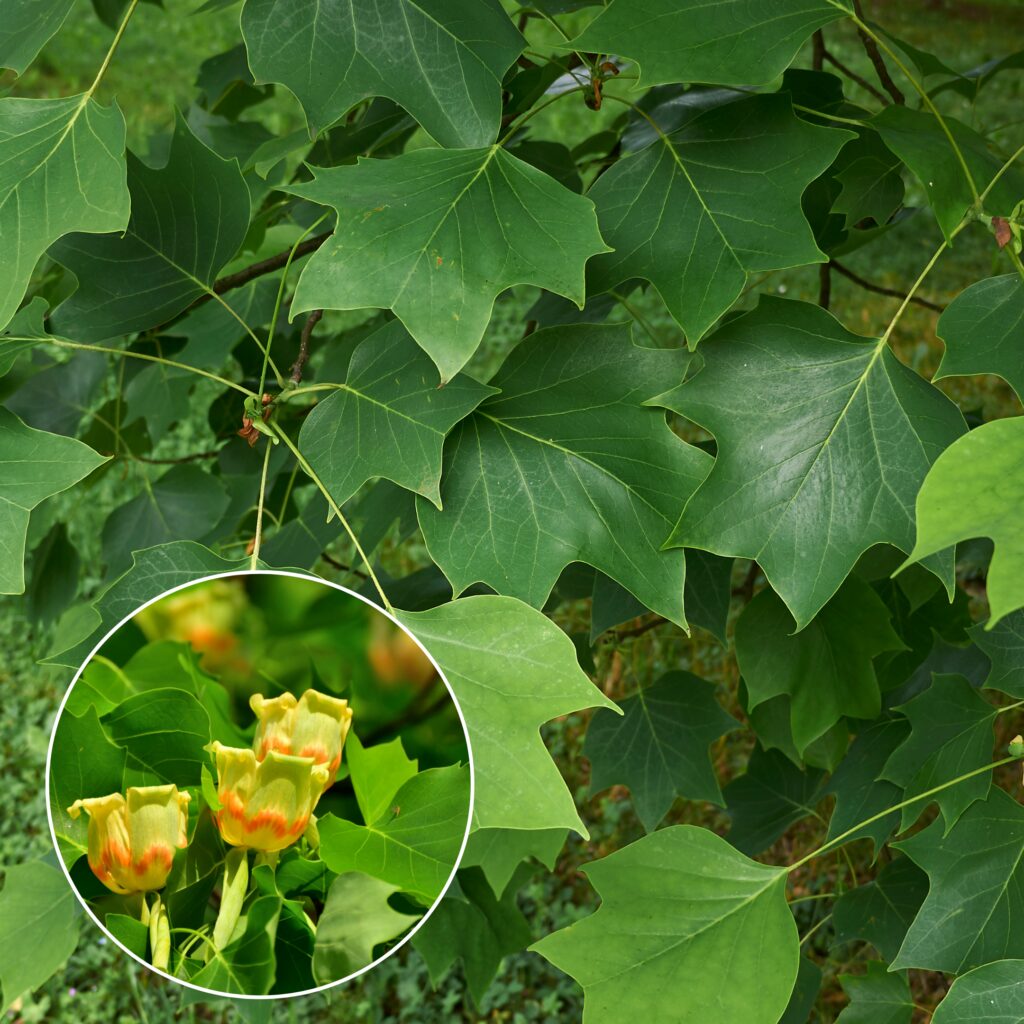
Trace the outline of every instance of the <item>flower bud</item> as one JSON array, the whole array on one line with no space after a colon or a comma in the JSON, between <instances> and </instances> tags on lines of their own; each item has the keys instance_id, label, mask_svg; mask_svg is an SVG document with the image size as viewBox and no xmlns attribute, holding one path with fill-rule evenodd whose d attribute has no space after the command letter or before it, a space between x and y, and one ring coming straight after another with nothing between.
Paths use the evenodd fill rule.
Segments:
<instances>
[{"instance_id":1,"label":"flower bud","mask_svg":"<svg viewBox=\"0 0 1024 1024\"><path fill-rule=\"evenodd\" d=\"M128 788L127 799L118 792L103 797L78 800L67 809L72 818L77 818L83 810L89 815L88 840L88 862L94 874L110 890L119 894L160 889L165 885L172 866L175 848L183 848L187 843L187 807L191 796L172 785Z\"/></svg>"},{"instance_id":2,"label":"flower bud","mask_svg":"<svg viewBox=\"0 0 1024 1024\"><path fill-rule=\"evenodd\" d=\"M289 691L276 698L268 699L256 693L250 699L250 705L258 720L253 747L257 759L261 761L272 751L312 759L316 764L326 766L330 775L324 789L333 784L340 764L343 746L351 723L352 713L347 701L308 688L298 700Z\"/></svg>"},{"instance_id":3,"label":"flower bud","mask_svg":"<svg viewBox=\"0 0 1024 1024\"><path fill-rule=\"evenodd\" d=\"M330 775L327 766L316 764L313 758L294 756L269 749L263 759L258 762L254 750L228 747L216 740L205 748L215 753L218 779L217 795L222 807L214 815L222 838L227 844L269 852L278 851L296 842L307 828L314 807L327 786Z\"/></svg>"}]
</instances>

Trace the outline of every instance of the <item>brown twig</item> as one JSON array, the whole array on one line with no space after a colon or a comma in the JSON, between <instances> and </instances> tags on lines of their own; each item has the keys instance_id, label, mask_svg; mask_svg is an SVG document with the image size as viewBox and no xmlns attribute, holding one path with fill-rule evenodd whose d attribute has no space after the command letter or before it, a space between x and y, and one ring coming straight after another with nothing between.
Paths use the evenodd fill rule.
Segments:
<instances>
[{"instance_id":1,"label":"brown twig","mask_svg":"<svg viewBox=\"0 0 1024 1024\"><path fill-rule=\"evenodd\" d=\"M812 37L812 70L817 71L822 71L826 51L824 40L823 31L820 29L815 31Z\"/></svg>"},{"instance_id":2,"label":"brown twig","mask_svg":"<svg viewBox=\"0 0 1024 1024\"><path fill-rule=\"evenodd\" d=\"M290 378L293 383L297 385L301 382L303 369L309 357L309 345L312 332L315 326L323 316L323 309L314 309L308 316L301 333L299 353L295 362L291 368Z\"/></svg>"},{"instance_id":3,"label":"brown twig","mask_svg":"<svg viewBox=\"0 0 1024 1024\"><path fill-rule=\"evenodd\" d=\"M874 86L868 81L856 72L838 60L829 50L824 51L824 60L828 62L849 79L859 85L880 102L886 104L885 96Z\"/></svg>"},{"instance_id":4,"label":"brown twig","mask_svg":"<svg viewBox=\"0 0 1024 1024\"><path fill-rule=\"evenodd\" d=\"M155 458L132 454L132 460L151 464L177 464L188 463L193 461L211 459L216 458L220 453L220 449L199 452L184 456L178 457Z\"/></svg>"},{"instance_id":5,"label":"brown twig","mask_svg":"<svg viewBox=\"0 0 1024 1024\"><path fill-rule=\"evenodd\" d=\"M905 105L905 96L896 85L891 76L875 41L862 29L858 26L858 31L866 52L884 89L896 105ZM853 0L854 11L859 19L863 22L865 18L860 0Z\"/></svg>"},{"instance_id":6,"label":"brown twig","mask_svg":"<svg viewBox=\"0 0 1024 1024\"><path fill-rule=\"evenodd\" d=\"M400 734L402 730L427 720L451 704L450 694L442 683L441 690L433 700L428 702L419 697L413 700L403 714L393 721L380 725L360 738L362 744L368 746L387 737Z\"/></svg>"},{"instance_id":7,"label":"brown twig","mask_svg":"<svg viewBox=\"0 0 1024 1024\"><path fill-rule=\"evenodd\" d=\"M368 578L362 571L344 563L325 552L321 552L320 558L328 564L340 571L350 573L364 580Z\"/></svg>"},{"instance_id":8,"label":"brown twig","mask_svg":"<svg viewBox=\"0 0 1024 1024\"><path fill-rule=\"evenodd\" d=\"M868 291L902 300L906 298L906 293L870 282L837 261L833 260L830 265L836 271L862 288ZM909 301L932 311L944 312L945 306L914 295Z\"/></svg>"},{"instance_id":9,"label":"brown twig","mask_svg":"<svg viewBox=\"0 0 1024 1024\"><path fill-rule=\"evenodd\" d=\"M829 263L824 263L819 265L819 294L818 303L820 307L826 310L830 309L831 287L831 276Z\"/></svg>"},{"instance_id":10,"label":"brown twig","mask_svg":"<svg viewBox=\"0 0 1024 1024\"><path fill-rule=\"evenodd\" d=\"M666 617L660 615L654 614L652 618L633 626L621 628L614 631L612 635L617 640L635 637L643 634L669 621Z\"/></svg>"},{"instance_id":11,"label":"brown twig","mask_svg":"<svg viewBox=\"0 0 1024 1024\"><path fill-rule=\"evenodd\" d=\"M751 561L748 571L742 583L732 591L732 596L742 597L745 603L749 603L753 596L754 587L758 576L760 572L760 567L756 561Z\"/></svg>"}]
</instances>

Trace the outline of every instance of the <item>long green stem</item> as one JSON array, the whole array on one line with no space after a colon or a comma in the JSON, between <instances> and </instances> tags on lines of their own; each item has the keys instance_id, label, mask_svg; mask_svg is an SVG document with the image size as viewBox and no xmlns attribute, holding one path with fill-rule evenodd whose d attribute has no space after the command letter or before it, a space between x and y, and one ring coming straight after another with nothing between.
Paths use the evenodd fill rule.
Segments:
<instances>
[{"instance_id":1,"label":"long green stem","mask_svg":"<svg viewBox=\"0 0 1024 1024\"><path fill-rule=\"evenodd\" d=\"M221 902L212 937L212 945L215 950L222 950L229 942L239 919L248 888L249 879L247 849L234 847L226 854L224 865L224 878L221 896Z\"/></svg>"},{"instance_id":2,"label":"long green stem","mask_svg":"<svg viewBox=\"0 0 1024 1024\"><path fill-rule=\"evenodd\" d=\"M108 68L126 30L128 23L138 4L139 0L130 0L130 1L104 59L93 81L84 97L83 103L93 96Z\"/></svg>"},{"instance_id":3,"label":"long green stem","mask_svg":"<svg viewBox=\"0 0 1024 1024\"><path fill-rule=\"evenodd\" d=\"M261 543L267 479L269 462L273 447L269 440L265 444L265 450L260 483L257 510L257 518L250 565L250 569L255 570L258 566Z\"/></svg>"}]
</instances>

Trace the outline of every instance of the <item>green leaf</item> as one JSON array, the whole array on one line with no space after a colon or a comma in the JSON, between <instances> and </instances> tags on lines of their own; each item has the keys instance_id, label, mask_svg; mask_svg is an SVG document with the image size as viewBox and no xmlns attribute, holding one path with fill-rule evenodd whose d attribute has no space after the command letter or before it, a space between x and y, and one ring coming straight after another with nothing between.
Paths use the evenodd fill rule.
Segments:
<instances>
[{"instance_id":1,"label":"green leaf","mask_svg":"<svg viewBox=\"0 0 1024 1024\"><path fill-rule=\"evenodd\" d=\"M982 698L968 680L956 675L935 675L930 688L898 708L911 724L911 734L890 757L880 776L904 788L904 799L911 799L965 772L981 767L991 760L993 747L993 729L997 710ZM987 796L991 783L990 774L981 774L941 792L934 798L941 809L947 832L971 804ZM928 805L928 801L920 801L903 809L900 831L907 829Z\"/></svg>"},{"instance_id":2,"label":"green leaf","mask_svg":"<svg viewBox=\"0 0 1024 1024\"><path fill-rule=\"evenodd\" d=\"M539 607L544 604L563 568L576 560L593 565L628 589L646 606L685 626L683 595L685 566L682 552L662 552L661 543L686 500L706 474L712 460L671 433L662 411L642 407L644 402L668 381L681 379L689 358L685 352L638 348L624 326L578 325L539 330L516 347L491 382L502 393L490 398L452 432L446 444L440 511L419 499L418 516L429 552L459 593L478 581Z\"/></svg>"},{"instance_id":3,"label":"green leaf","mask_svg":"<svg viewBox=\"0 0 1024 1024\"><path fill-rule=\"evenodd\" d=\"M806 956L801 956L796 983L788 1005L778 1024L807 1024L818 997L822 982L822 969Z\"/></svg>"},{"instance_id":4,"label":"green leaf","mask_svg":"<svg viewBox=\"0 0 1024 1024\"><path fill-rule=\"evenodd\" d=\"M789 696L793 737L799 754L845 716L863 719L875 719L881 711L881 694L871 659L884 651L903 649L904 645L890 624L891 613L869 584L851 574L805 629L793 634L794 622L781 599L770 589L761 590L745 608L735 627L736 657L748 689L750 709L784 693Z\"/></svg>"},{"instance_id":5,"label":"green leaf","mask_svg":"<svg viewBox=\"0 0 1024 1024\"><path fill-rule=\"evenodd\" d=\"M97 714L101 716L111 710L123 700L138 691L132 682L127 678L121 668L102 656L97 654L86 665L82 674L72 688L65 707L65 711L78 717L83 716L90 707L94 705Z\"/></svg>"},{"instance_id":6,"label":"green leaf","mask_svg":"<svg viewBox=\"0 0 1024 1024\"><path fill-rule=\"evenodd\" d=\"M2 1010L5 1014L15 1000L40 986L64 964L77 945L79 928L77 901L62 872L43 860L33 860L6 867L4 885L0 895L0 980L3 990Z\"/></svg>"},{"instance_id":7,"label":"green leaf","mask_svg":"<svg viewBox=\"0 0 1024 1024\"><path fill-rule=\"evenodd\" d=\"M903 800L903 790L892 783L880 778L887 762L896 749L906 740L910 732L909 723L900 717L875 722L857 736L848 754L840 763L823 792L836 796L836 803L829 823L828 840L833 839ZM893 812L852 834L846 841L867 837L874 843L876 857L901 821L898 812Z\"/></svg>"},{"instance_id":8,"label":"green leaf","mask_svg":"<svg viewBox=\"0 0 1024 1024\"><path fill-rule=\"evenodd\" d=\"M515 879L501 898L496 898L479 870L462 870L444 898L411 941L426 962L432 983L436 987L457 960L461 960L466 981L474 1001L479 1005L498 971L503 958L522 951L532 940L531 927L517 905L517 891L528 869L516 873Z\"/></svg>"},{"instance_id":9,"label":"green leaf","mask_svg":"<svg viewBox=\"0 0 1024 1024\"><path fill-rule=\"evenodd\" d=\"M429 905L437 898L454 868L466 830L469 807L469 775L466 766L426 769L410 779L395 794L394 805L368 825L359 825L330 814L318 820L321 859L338 874L354 871L365 873L415 895Z\"/></svg>"},{"instance_id":10,"label":"green leaf","mask_svg":"<svg viewBox=\"0 0 1024 1024\"><path fill-rule=\"evenodd\" d=\"M481 146L493 141L500 122L502 76L523 49L524 41L496 0L350 0L338 5L309 5L300 0L247 0L240 19L253 73L260 82L281 82L294 93L304 107L311 137L336 120L360 100L383 95L405 107L440 145L447 147Z\"/></svg>"},{"instance_id":11,"label":"green leaf","mask_svg":"<svg viewBox=\"0 0 1024 1024\"><path fill-rule=\"evenodd\" d=\"M936 331L945 346L945 352L933 380L962 375L995 374L1007 381L1024 400L1024 283L1017 273L977 281L959 294L940 316Z\"/></svg>"},{"instance_id":12,"label":"green leaf","mask_svg":"<svg viewBox=\"0 0 1024 1024\"><path fill-rule=\"evenodd\" d=\"M590 256L607 250L599 234L593 204L497 146L484 149L411 151L389 160L361 160L354 166L315 169L313 182L288 186L287 191L337 210L339 228L305 265L291 307L291 315L315 308L344 309L391 308L440 370L442 382L450 381L476 350L486 328L496 295L515 284L534 284L573 300L581 308L584 301L584 265Z\"/></svg>"},{"instance_id":13,"label":"green leaf","mask_svg":"<svg viewBox=\"0 0 1024 1024\"><path fill-rule=\"evenodd\" d=\"M830 164L851 134L809 124L795 116L787 94L755 96L705 111L694 109L691 118L669 135L661 135L637 154L624 157L599 176L588 194L596 206L602 235L615 252L595 258L588 270L588 291L608 290L629 279L642 278L651 281L684 331L692 348L741 293L749 274L825 261L799 206L804 189ZM748 215L756 195L757 217Z\"/></svg>"},{"instance_id":14,"label":"green leaf","mask_svg":"<svg viewBox=\"0 0 1024 1024\"><path fill-rule=\"evenodd\" d=\"M77 593L80 569L81 565L77 549L69 540L66 526L62 521L54 525L32 552L32 574L25 593L29 617L34 621L46 625L53 623L74 599Z\"/></svg>"},{"instance_id":15,"label":"green leaf","mask_svg":"<svg viewBox=\"0 0 1024 1024\"><path fill-rule=\"evenodd\" d=\"M0 98L0 236L6 240L0 277L0 328L7 325L19 307L38 259L55 240L72 231L105 232L122 230L128 221L130 204L124 159L125 131L124 119L116 105L104 109L87 94L57 99Z\"/></svg>"},{"instance_id":16,"label":"green leaf","mask_svg":"<svg viewBox=\"0 0 1024 1024\"><path fill-rule=\"evenodd\" d=\"M70 12L74 0L6 0L3 7L3 20L0 24L0 67L13 69L20 77L34 60L42 48L61 27Z\"/></svg>"},{"instance_id":17,"label":"green leaf","mask_svg":"<svg viewBox=\"0 0 1024 1024\"><path fill-rule=\"evenodd\" d=\"M30 428L8 410L0 408L0 593L19 594L25 590L24 563L26 539L31 511L42 501L71 487L108 460L77 440Z\"/></svg>"},{"instance_id":18,"label":"green leaf","mask_svg":"<svg viewBox=\"0 0 1024 1024\"><path fill-rule=\"evenodd\" d=\"M1018 610L1006 616L990 630L983 625L974 626L968 631L973 641L991 660L991 668L984 683L987 688L992 688L1019 698L1024 698L1024 610Z\"/></svg>"},{"instance_id":19,"label":"green leaf","mask_svg":"<svg viewBox=\"0 0 1024 1024\"><path fill-rule=\"evenodd\" d=\"M249 225L250 197L237 163L221 159L198 141L179 116L166 165L153 169L130 153L128 159L128 187L133 208L126 232L101 236L78 234L62 239L49 250L53 258L73 272L79 281L79 289L57 307L52 318L54 330L88 343L160 325L187 307L195 299L209 292L218 273L239 249Z\"/></svg>"},{"instance_id":20,"label":"green leaf","mask_svg":"<svg viewBox=\"0 0 1024 1024\"><path fill-rule=\"evenodd\" d=\"M196 465L185 464L172 467L152 483L147 480L142 492L112 512L104 525L102 536L104 558L111 572L122 572L130 565L132 552L177 540L198 540L209 532L210 524L217 522L229 505L229 497L221 481Z\"/></svg>"},{"instance_id":21,"label":"green leaf","mask_svg":"<svg viewBox=\"0 0 1024 1024\"><path fill-rule=\"evenodd\" d=\"M161 783L168 782L180 786L199 785L201 781L201 767L209 761L203 747L210 742L210 724L207 712L195 697L183 690L172 688L157 688L128 698L102 719L115 743L127 750L131 759L147 771L157 776Z\"/></svg>"},{"instance_id":22,"label":"green leaf","mask_svg":"<svg viewBox=\"0 0 1024 1024\"><path fill-rule=\"evenodd\" d=\"M832 213L845 215L845 226L849 229L866 219L872 219L878 226L886 225L902 204L904 196L904 186L901 171L901 162L883 142L877 132L864 130L844 146L836 162L835 179L842 187L831 208Z\"/></svg>"},{"instance_id":23,"label":"green leaf","mask_svg":"<svg viewBox=\"0 0 1024 1024\"><path fill-rule=\"evenodd\" d=\"M835 945L860 940L870 942L888 962L896 957L910 927L928 893L928 877L907 857L899 857L886 865L874 880L842 894L833 908L833 922L835 933Z\"/></svg>"},{"instance_id":24,"label":"green leaf","mask_svg":"<svg viewBox=\"0 0 1024 1024\"><path fill-rule=\"evenodd\" d=\"M548 720L592 706L615 707L580 670L571 640L541 613L509 597L479 596L461 599L427 611L398 613L400 619L437 659L463 711L473 752L475 786L474 823L477 828L572 829L587 836L571 797L540 737L540 726Z\"/></svg>"},{"instance_id":25,"label":"green leaf","mask_svg":"<svg viewBox=\"0 0 1024 1024\"><path fill-rule=\"evenodd\" d=\"M681 825L660 830L582 868L601 897L601 908L585 919L545 937L531 947L583 985L587 1024L617 1024L630 1019L702 1021L708 1024L727 1024L740 1019L750 1024L776 1024L786 1007L797 976L799 949L796 926L785 900L786 869L757 864L740 854L719 837L700 827Z\"/></svg>"},{"instance_id":26,"label":"green leaf","mask_svg":"<svg viewBox=\"0 0 1024 1024\"><path fill-rule=\"evenodd\" d=\"M693 379L656 400L714 433L720 451L709 476L688 502L670 540L673 545L702 548L723 555L756 559L802 630L833 595L863 552L881 542L908 551L914 536L913 502L925 474L941 453L965 429L962 415L952 402L900 362L886 345L850 333L824 309L804 303L762 296L756 309L729 322L701 347L706 365ZM937 565L949 591L952 587L952 552ZM951 543L934 546L929 554Z\"/></svg>"},{"instance_id":27,"label":"green leaf","mask_svg":"<svg viewBox=\"0 0 1024 1024\"><path fill-rule=\"evenodd\" d=\"M399 891L397 887L364 874L353 872L340 875L332 882L323 911L318 919L312 965L313 974L317 984L330 984L373 962L373 947L398 937L417 920L416 916L398 912L389 906L388 897Z\"/></svg>"},{"instance_id":28,"label":"green leaf","mask_svg":"<svg viewBox=\"0 0 1024 1024\"><path fill-rule=\"evenodd\" d=\"M930 112L901 105L890 105L872 118L870 124L878 131L886 145L909 167L924 188L937 221L947 240L952 240L952 233L975 200L960 161L952 154L949 140L937 120ZM983 137L955 118L945 114L944 119L965 159L979 194L1002 168L1003 160L994 154ZM986 199L985 212L1009 216L1024 191L1024 175L1011 166L1002 176Z\"/></svg>"},{"instance_id":29,"label":"green leaf","mask_svg":"<svg viewBox=\"0 0 1024 1024\"><path fill-rule=\"evenodd\" d=\"M822 0L773 0L767 3L753 3L748 0L616 0L571 43L578 50L619 54L639 62L643 87L680 82L747 86L768 84L787 68L812 32L845 15L841 6Z\"/></svg>"},{"instance_id":30,"label":"green leaf","mask_svg":"<svg viewBox=\"0 0 1024 1024\"><path fill-rule=\"evenodd\" d=\"M1024 960L1011 960L1007 959L987 964L957 978L934 1013L931 1024L962 1024L965 1020L977 1024L1022 1024L1024 1020L1024 989L1019 982L1024 974Z\"/></svg>"},{"instance_id":31,"label":"green leaf","mask_svg":"<svg viewBox=\"0 0 1024 1024\"><path fill-rule=\"evenodd\" d=\"M380 476L421 494L440 508L439 490L444 437L457 423L472 412L493 390L460 373L445 386L438 389L436 369L428 356L419 348L399 321L390 322L361 341L352 354L344 384L317 405L303 423L298 445L339 506L345 502L367 481Z\"/></svg>"},{"instance_id":32,"label":"green leaf","mask_svg":"<svg viewBox=\"0 0 1024 1024\"><path fill-rule=\"evenodd\" d=\"M992 538L995 547L986 582L991 615L985 628L991 630L1001 618L1024 605L1024 537L1019 528L1019 510L1024 500L1024 475L1019 472L1024 460L1024 418L1012 417L983 424L949 446L929 472L917 496L917 540L907 562L918 561L961 540L984 536ZM972 496L970 501L962 500L965 493Z\"/></svg>"},{"instance_id":33,"label":"green leaf","mask_svg":"<svg viewBox=\"0 0 1024 1024\"><path fill-rule=\"evenodd\" d=\"M149 944L149 927L137 919L124 914L116 913L108 913L103 918L103 923L117 941L129 951L144 959L146 958Z\"/></svg>"},{"instance_id":34,"label":"green leaf","mask_svg":"<svg viewBox=\"0 0 1024 1024\"><path fill-rule=\"evenodd\" d=\"M784 754L755 747L747 764L746 772L727 785L723 793L732 823L728 841L740 851L752 855L759 854L768 848L794 824L809 816L817 816L816 807L822 796L823 772L814 769L800 770Z\"/></svg>"},{"instance_id":35,"label":"green leaf","mask_svg":"<svg viewBox=\"0 0 1024 1024\"><path fill-rule=\"evenodd\" d=\"M359 808L365 823L377 822L393 805L395 796L402 785L417 774L418 765L417 760L408 758L404 750L401 737L367 748L363 747L354 732L346 740L345 755Z\"/></svg>"},{"instance_id":36,"label":"green leaf","mask_svg":"<svg viewBox=\"0 0 1024 1024\"><path fill-rule=\"evenodd\" d=\"M282 902L279 896L264 895L258 897L248 908L242 920L242 932L223 949L213 951L209 962L189 979L192 984L220 992L256 995L270 993L275 977L275 966L274 948Z\"/></svg>"},{"instance_id":37,"label":"green leaf","mask_svg":"<svg viewBox=\"0 0 1024 1024\"><path fill-rule=\"evenodd\" d=\"M567 829L545 829L537 830L490 828L482 828L471 832L460 866L460 870L476 866L481 869L492 892L502 898L518 868L524 861L533 858L545 865L549 870L553 870L559 853L565 845L567 837Z\"/></svg>"},{"instance_id":38,"label":"green leaf","mask_svg":"<svg viewBox=\"0 0 1024 1024\"><path fill-rule=\"evenodd\" d=\"M850 999L850 1004L837 1019L837 1024L910 1024L915 1006L906 975L902 973L890 973L884 963L870 960L867 964L867 975L841 975L839 980Z\"/></svg>"},{"instance_id":39,"label":"green leaf","mask_svg":"<svg viewBox=\"0 0 1024 1024\"><path fill-rule=\"evenodd\" d=\"M708 747L721 736L740 727L738 722L723 710L716 698L714 687L690 672L674 671L662 676L657 682L621 702L622 717L600 710L595 713L588 727L583 753L591 762L590 794L596 794L616 783L628 785L637 814L648 833L659 824L677 796L723 805L722 794L708 755Z\"/></svg>"},{"instance_id":40,"label":"green leaf","mask_svg":"<svg viewBox=\"0 0 1024 1024\"><path fill-rule=\"evenodd\" d=\"M99 719L96 708L90 706L80 717L66 711L59 717L52 750L49 785L50 809L61 856L69 869L87 850L88 819L82 815L75 821L67 811L76 800L105 796L122 790L127 750L114 744Z\"/></svg>"},{"instance_id":41,"label":"green leaf","mask_svg":"<svg viewBox=\"0 0 1024 1024\"><path fill-rule=\"evenodd\" d=\"M1019 895L1024 884L1024 808L1000 789L994 787L987 799L970 807L946 835L938 820L923 831L897 845L929 875L929 892L892 966L895 970L914 967L957 974L995 960L1024 955L1024 917L1020 914Z\"/></svg>"}]
</instances>

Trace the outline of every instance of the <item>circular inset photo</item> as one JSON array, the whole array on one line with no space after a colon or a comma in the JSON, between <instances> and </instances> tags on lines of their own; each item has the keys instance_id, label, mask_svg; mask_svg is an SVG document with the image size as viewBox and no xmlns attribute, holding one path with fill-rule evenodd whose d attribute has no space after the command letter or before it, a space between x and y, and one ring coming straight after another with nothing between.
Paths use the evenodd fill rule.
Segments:
<instances>
[{"instance_id":1,"label":"circular inset photo","mask_svg":"<svg viewBox=\"0 0 1024 1024\"><path fill-rule=\"evenodd\" d=\"M347 980L377 963L411 937L449 887L465 845L472 808L472 763L462 714L436 664L411 634L377 607L346 589L298 574L260 571L212 577L169 592L144 606L107 635L77 674L54 724L47 767L47 793L51 830L66 875L89 914L127 953L181 983L217 994L263 998L300 994Z\"/></svg>"}]
</instances>

